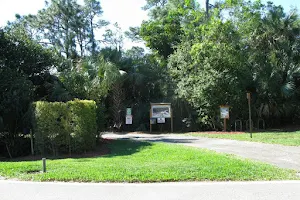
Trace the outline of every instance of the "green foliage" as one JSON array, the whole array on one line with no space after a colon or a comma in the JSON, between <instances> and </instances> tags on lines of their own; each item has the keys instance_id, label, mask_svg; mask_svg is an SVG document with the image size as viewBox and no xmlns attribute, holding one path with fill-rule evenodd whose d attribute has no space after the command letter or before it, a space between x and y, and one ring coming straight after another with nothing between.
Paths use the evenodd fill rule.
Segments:
<instances>
[{"instance_id":1,"label":"green foliage","mask_svg":"<svg viewBox=\"0 0 300 200\"><path fill-rule=\"evenodd\" d=\"M281 7L270 4L264 5L259 2L228 1L211 11L209 20L197 26L191 22L184 30L186 37L182 37L182 41L175 52L171 55L168 61L169 73L177 84L177 92L181 98L185 99L197 109L199 116L199 122L206 128L218 129L222 123L218 116L218 105L227 104L231 106L231 120L238 118L247 119L247 105L245 95L247 91L252 91L253 114L255 118L264 118L270 126L275 122L278 124L284 120L293 120L299 105L295 100L296 96L294 95L296 90L295 77L299 70L299 52L294 49L299 49L299 18L295 11L286 16ZM197 12L199 17L204 16Z\"/></svg>"},{"instance_id":2,"label":"green foliage","mask_svg":"<svg viewBox=\"0 0 300 200\"><path fill-rule=\"evenodd\" d=\"M97 128L96 119L96 104L94 101L82 100L74 100L66 103L58 102L52 102L54 103L38 101L33 104L34 120L34 130L36 151L43 154L51 152L56 156L59 152L62 153L81 152L90 150L94 148L96 143Z\"/></svg>"},{"instance_id":3,"label":"green foliage","mask_svg":"<svg viewBox=\"0 0 300 200\"><path fill-rule=\"evenodd\" d=\"M71 143L75 146L71 149L74 149L74 151L87 151L92 149L95 148L96 144L97 128L97 109L96 102L88 100L73 100L75 101L71 101L67 102L68 111L70 114L71 121L70 123L72 128L71 139Z\"/></svg>"},{"instance_id":4,"label":"green foliage","mask_svg":"<svg viewBox=\"0 0 300 200\"><path fill-rule=\"evenodd\" d=\"M147 21L142 24L140 32L141 37L146 41L146 46L147 46L156 52L166 60L168 56L173 53L175 47L180 41L181 36L182 32L181 30L180 19L182 16L177 12L168 12L169 15L159 20L153 21Z\"/></svg>"},{"instance_id":5,"label":"green foliage","mask_svg":"<svg viewBox=\"0 0 300 200\"><path fill-rule=\"evenodd\" d=\"M36 90L33 79L43 74L53 66L55 62L50 51L44 49L42 46L31 40L26 35L16 34L17 30L13 31L8 31L0 30L0 114L3 120L3 126L0 132L0 143L5 145L10 157L18 155L17 150L21 146L18 146L20 137L23 137L22 133L24 128L30 128L30 124L28 122L28 109L35 96Z\"/></svg>"},{"instance_id":6,"label":"green foliage","mask_svg":"<svg viewBox=\"0 0 300 200\"><path fill-rule=\"evenodd\" d=\"M46 1L44 9L38 11L38 15L33 15L23 16L17 15L17 21L8 24L8 29L14 29L14 34L24 35L39 42L45 46L52 49L57 55L72 59L76 59L90 54L95 55L99 49L99 43L95 37L95 32L109 23L100 19L103 12L99 1L95 0L84 0L82 5L78 4L76 0L52 0L50 1Z\"/></svg>"},{"instance_id":7,"label":"green foliage","mask_svg":"<svg viewBox=\"0 0 300 200\"><path fill-rule=\"evenodd\" d=\"M22 38L16 37L19 35L15 35L11 32L4 31L0 29L0 68L3 69L12 70L19 73L20 75L24 75L31 76L35 75L49 69L55 62L50 51L45 49L40 45L33 41L28 38L25 39L24 36Z\"/></svg>"}]
</instances>

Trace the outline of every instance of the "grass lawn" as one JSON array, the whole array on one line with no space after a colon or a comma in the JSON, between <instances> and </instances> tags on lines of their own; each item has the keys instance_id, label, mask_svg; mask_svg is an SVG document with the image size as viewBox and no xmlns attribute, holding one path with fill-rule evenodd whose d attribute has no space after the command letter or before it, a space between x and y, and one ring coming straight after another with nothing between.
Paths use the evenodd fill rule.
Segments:
<instances>
[{"instance_id":1,"label":"grass lawn","mask_svg":"<svg viewBox=\"0 0 300 200\"><path fill-rule=\"evenodd\" d=\"M253 138L250 138L250 134L249 133L235 134L214 134L208 133L210 134L202 133L193 133L190 135L195 136L213 138L219 138L236 140L247 141L259 142L273 144L279 144L289 146L300 146L300 131L295 131L297 132L271 132L253 133Z\"/></svg>"},{"instance_id":2,"label":"grass lawn","mask_svg":"<svg viewBox=\"0 0 300 200\"><path fill-rule=\"evenodd\" d=\"M210 151L169 144L140 142L135 142L123 140L113 141L109 144L112 153L104 156L88 158L75 158L51 160L47 160L47 173L41 173L41 161L0 162L0 175L9 178L15 178L23 180L46 181L68 181L91 182L151 182L174 181L237 181L242 180L246 181L255 180L287 180L298 179L294 171L281 169L274 167L270 165L237 158L231 155L220 154Z\"/></svg>"}]
</instances>

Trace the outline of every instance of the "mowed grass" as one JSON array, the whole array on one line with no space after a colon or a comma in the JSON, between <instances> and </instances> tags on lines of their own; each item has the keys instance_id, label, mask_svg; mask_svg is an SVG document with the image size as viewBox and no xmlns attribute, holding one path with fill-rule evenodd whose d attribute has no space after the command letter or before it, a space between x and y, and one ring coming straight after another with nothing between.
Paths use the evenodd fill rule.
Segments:
<instances>
[{"instance_id":1,"label":"mowed grass","mask_svg":"<svg viewBox=\"0 0 300 200\"><path fill-rule=\"evenodd\" d=\"M0 176L8 178L15 178L23 180L46 181L65 181L88 182L154 182L177 181L231 181L274 180L290 180L297 179L295 171L280 169L267 164L237 158L231 155L220 154L210 151L176 145L157 143L136 142L122 140L118 141L114 141L110 144L111 154L101 157L87 158L69 159L47 160L47 173L40 173L42 166L41 161L5 162L0 162Z\"/></svg>"},{"instance_id":2,"label":"mowed grass","mask_svg":"<svg viewBox=\"0 0 300 200\"><path fill-rule=\"evenodd\" d=\"M210 134L204 133L193 133L190 135L200 137L217 138L228 139L246 141L259 142L264 143L275 144L279 144L287 146L300 146L300 131L295 131L297 132L268 132L254 133L252 134L252 138L250 138L250 133L234 134L214 134L208 133Z\"/></svg>"}]
</instances>

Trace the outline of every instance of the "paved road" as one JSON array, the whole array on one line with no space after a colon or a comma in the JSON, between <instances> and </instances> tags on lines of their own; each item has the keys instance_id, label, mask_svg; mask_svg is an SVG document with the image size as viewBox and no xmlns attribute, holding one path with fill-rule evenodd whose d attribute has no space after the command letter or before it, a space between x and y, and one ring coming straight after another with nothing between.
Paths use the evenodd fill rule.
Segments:
<instances>
[{"instance_id":1,"label":"paved road","mask_svg":"<svg viewBox=\"0 0 300 200\"><path fill-rule=\"evenodd\" d=\"M160 135L148 134L119 134L107 133L102 136L106 138L132 139L142 141L164 142L180 144L201 148L209 149L218 152L233 154L246 158L248 158L272 164L282 168L294 169L300 172L300 147L285 146L279 145L267 144L252 142L230 140L222 139L202 138L176 134L164 134Z\"/></svg>"},{"instance_id":2,"label":"paved road","mask_svg":"<svg viewBox=\"0 0 300 200\"><path fill-rule=\"evenodd\" d=\"M128 184L90 183L43 183L4 181L0 181L0 199L3 200L101 200L99 199L108 200L188 200L262 200L268 200L272 199L281 200L300 200L300 181L270 182L227 182L215 183L211 182L205 183L198 182L190 183L166 183L144 184Z\"/></svg>"}]
</instances>

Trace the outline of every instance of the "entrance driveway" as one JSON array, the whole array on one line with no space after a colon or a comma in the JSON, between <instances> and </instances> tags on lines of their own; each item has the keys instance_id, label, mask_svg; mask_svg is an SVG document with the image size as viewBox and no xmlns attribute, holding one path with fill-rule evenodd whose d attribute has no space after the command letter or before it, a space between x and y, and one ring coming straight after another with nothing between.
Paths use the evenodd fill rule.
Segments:
<instances>
[{"instance_id":1,"label":"entrance driveway","mask_svg":"<svg viewBox=\"0 0 300 200\"><path fill-rule=\"evenodd\" d=\"M300 147L286 146L253 142L239 141L223 139L202 138L185 135L173 134L139 134L133 133L125 134L105 133L102 138L119 139L131 139L141 141L159 142L174 143L199 148L203 148L212 150L218 152L232 154L242 157L264 162L283 168L292 169L296 170L300 172Z\"/></svg>"}]
</instances>

